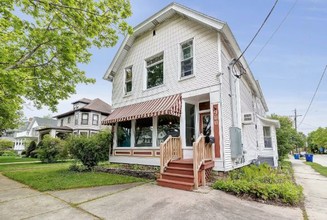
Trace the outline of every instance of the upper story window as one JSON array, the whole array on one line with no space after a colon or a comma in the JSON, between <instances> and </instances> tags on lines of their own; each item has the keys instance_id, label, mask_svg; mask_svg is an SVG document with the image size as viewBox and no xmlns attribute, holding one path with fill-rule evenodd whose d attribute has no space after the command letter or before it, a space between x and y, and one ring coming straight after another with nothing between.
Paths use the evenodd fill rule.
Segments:
<instances>
[{"instance_id":1,"label":"upper story window","mask_svg":"<svg viewBox=\"0 0 327 220\"><path fill-rule=\"evenodd\" d=\"M70 115L67 119L67 123L70 124L71 120L71 116Z\"/></svg>"},{"instance_id":2,"label":"upper story window","mask_svg":"<svg viewBox=\"0 0 327 220\"><path fill-rule=\"evenodd\" d=\"M154 57L146 61L147 77L147 89L158 86L163 84L163 60L164 56L162 52L161 54Z\"/></svg>"},{"instance_id":3,"label":"upper story window","mask_svg":"<svg viewBox=\"0 0 327 220\"><path fill-rule=\"evenodd\" d=\"M84 125L88 125L89 114L87 113L82 113L82 117L81 124Z\"/></svg>"},{"instance_id":4,"label":"upper story window","mask_svg":"<svg viewBox=\"0 0 327 220\"><path fill-rule=\"evenodd\" d=\"M264 147L267 148L272 148L272 144L271 131L270 127L266 126L263 127L264 141Z\"/></svg>"},{"instance_id":5,"label":"upper story window","mask_svg":"<svg viewBox=\"0 0 327 220\"><path fill-rule=\"evenodd\" d=\"M191 40L181 44L181 77L183 77L193 75L193 39Z\"/></svg>"},{"instance_id":6,"label":"upper story window","mask_svg":"<svg viewBox=\"0 0 327 220\"><path fill-rule=\"evenodd\" d=\"M75 125L78 125L79 123L79 113L77 113L79 112L75 113Z\"/></svg>"},{"instance_id":7,"label":"upper story window","mask_svg":"<svg viewBox=\"0 0 327 220\"><path fill-rule=\"evenodd\" d=\"M92 125L98 125L99 117L100 116L96 114L92 114L94 115L91 117L93 117L92 120Z\"/></svg>"},{"instance_id":8,"label":"upper story window","mask_svg":"<svg viewBox=\"0 0 327 220\"><path fill-rule=\"evenodd\" d=\"M132 75L133 77L132 71L132 67L129 67L125 69L125 82L124 93L125 95L130 93L132 90Z\"/></svg>"},{"instance_id":9,"label":"upper story window","mask_svg":"<svg viewBox=\"0 0 327 220\"><path fill-rule=\"evenodd\" d=\"M64 119L61 119L60 124L60 126L63 126Z\"/></svg>"}]
</instances>

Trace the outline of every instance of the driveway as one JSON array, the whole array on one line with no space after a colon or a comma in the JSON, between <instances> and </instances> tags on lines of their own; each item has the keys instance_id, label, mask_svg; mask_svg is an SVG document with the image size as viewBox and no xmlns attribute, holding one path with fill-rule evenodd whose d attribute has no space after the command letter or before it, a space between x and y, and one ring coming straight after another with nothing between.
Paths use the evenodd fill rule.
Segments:
<instances>
[{"instance_id":1,"label":"driveway","mask_svg":"<svg viewBox=\"0 0 327 220\"><path fill-rule=\"evenodd\" d=\"M113 186L107 186L69 190L48 192L42 193L0 175L0 219L67 219L71 220L78 219L108 219L112 220L117 219L123 220L128 219L243 219L302 219L302 213L299 208L281 207L263 204L239 199L220 191L208 189L201 192L190 192L161 187L158 186L153 183L141 184L129 184Z\"/></svg>"},{"instance_id":2,"label":"driveway","mask_svg":"<svg viewBox=\"0 0 327 220\"><path fill-rule=\"evenodd\" d=\"M323 166L327 167L327 155L315 154L313 157L313 162L317 163Z\"/></svg>"}]
</instances>

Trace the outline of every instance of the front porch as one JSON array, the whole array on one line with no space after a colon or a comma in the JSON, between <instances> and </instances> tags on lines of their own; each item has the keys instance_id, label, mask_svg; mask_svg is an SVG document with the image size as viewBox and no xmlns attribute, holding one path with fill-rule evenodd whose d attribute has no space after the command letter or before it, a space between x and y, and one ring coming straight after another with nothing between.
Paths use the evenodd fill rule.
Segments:
<instances>
[{"instance_id":1,"label":"front porch","mask_svg":"<svg viewBox=\"0 0 327 220\"><path fill-rule=\"evenodd\" d=\"M117 108L114 111L102 124L113 124L113 149L110 161L120 163L129 163L161 166L161 178L157 181L161 185L169 185L175 179L181 180L182 175L186 175L186 182L191 181L191 189L196 188L200 185L205 185L205 171L214 168L214 158L221 160L220 135L219 131L220 129L217 92L211 93L209 93L175 95ZM173 166L188 166L192 173L192 177L186 174L181 174L181 169L176 173L170 171L175 170L170 168ZM212 143L205 143L205 139L209 142L210 136ZM184 173L189 173L187 169Z\"/></svg>"}]
</instances>

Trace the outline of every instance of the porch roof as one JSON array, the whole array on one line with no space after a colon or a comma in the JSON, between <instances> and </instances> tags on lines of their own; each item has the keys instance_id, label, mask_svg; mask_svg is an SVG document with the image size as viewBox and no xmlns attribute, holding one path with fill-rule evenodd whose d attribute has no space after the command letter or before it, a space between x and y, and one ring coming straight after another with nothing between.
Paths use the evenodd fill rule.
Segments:
<instances>
[{"instance_id":1,"label":"porch roof","mask_svg":"<svg viewBox=\"0 0 327 220\"><path fill-rule=\"evenodd\" d=\"M102 122L103 125L113 124L113 123L132 120L135 119L145 118L162 115L171 115L175 116L180 117L181 113L181 95L179 94L174 95L156 99L143 102L122 107L116 109L105 119Z\"/></svg>"}]
</instances>

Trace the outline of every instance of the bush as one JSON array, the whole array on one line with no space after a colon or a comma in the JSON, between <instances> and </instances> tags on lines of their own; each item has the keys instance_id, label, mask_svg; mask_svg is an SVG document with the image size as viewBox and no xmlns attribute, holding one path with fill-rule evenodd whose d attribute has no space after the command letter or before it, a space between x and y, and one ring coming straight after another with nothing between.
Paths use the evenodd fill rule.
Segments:
<instances>
[{"instance_id":1,"label":"bush","mask_svg":"<svg viewBox=\"0 0 327 220\"><path fill-rule=\"evenodd\" d=\"M111 135L110 135L109 131L102 131L97 134L90 137L80 136L72 136L67 139L67 145L70 153L74 158L78 160L89 170L95 166L101 161L108 160L109 154L109 147L110 139Z\"/></svg>"},{"instance_id":2,"label":"bush","mask_svg":"<svg viewBox=\"0 0 327 220\"><path fill-rule=\"evenodd\" d=\"M0 142L0 151L9 150L13 149L14 143L15 142L11 142L13 141L1 139Z\"/></svg>"},{"instance_id":3,"label":"bush","mask_svg":"<svg viewBox=\"0 0 327 220\"><path fill-rule=\"evenodd\" d=\"M17 153L13 150L3 150L5 151L1 151L0 155L3 156L17 156Z\"/></svg>"},{"instance_id":4,"label":"bush","mask_svg":"<svg viewBox=\"0 0 327 220\"><path fill-rule=\"evenodd\" d=\"M270 167L266 164L262 164L258 166L253 165L244 167L230 172L228 177L222 180L218 180L213 186L214 189L218 189L230 192L236 195L247 195L253 198L264 200L268 200L278 202L294 205L298 204L303 198L302 191L302 187L295 184L292 180L292 169L290 165L286 162L282 162L280 168L276 170Z\"/></svg>"},{"instance_id":5,"label":"bush","mask_svg":"<svg viewBox=\"0 0 327 220\"><path fill-rule=\"evenodd\" d=\"M64 141L58 138L54 138L49 135L45 135L43 139L41 144L38 145L38 149L36 150L37 156L42 162L51 163L55 162L60 159L64 159L67 158L67 151L65 147ZM30 152L31 157L32 157L35 151Z\"/></svg>"},{"instance_id":6,"label":"bush","mask_svg":"<svg viewBox=\"0 0 327 220\"><path fill-rule=\"evenodd\" d=\"M35 141L31 141L26 151L26 157L29 157L32 151L36 150L37 146Z\"/></svg>"}]
</instances>

